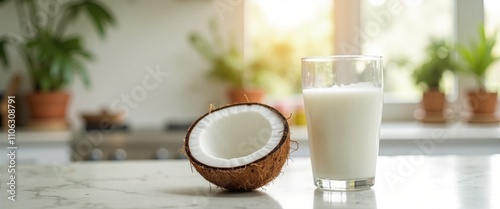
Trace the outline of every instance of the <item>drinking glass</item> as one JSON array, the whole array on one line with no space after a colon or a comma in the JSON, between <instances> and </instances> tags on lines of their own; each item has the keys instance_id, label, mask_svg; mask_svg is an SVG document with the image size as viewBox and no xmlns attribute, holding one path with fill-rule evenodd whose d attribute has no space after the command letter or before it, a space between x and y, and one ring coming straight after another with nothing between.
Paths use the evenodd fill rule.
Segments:
<instances>
[{"instance_id":1,"label":"drinking glass","mask_svg":"<svg viewBox=\"0 0 500 209\"><path fill-rule=\"evenodd\" d=\"M381 120L383 100L383 69L381 56L351 55L323 56L302 58L302 88L307 124L311 161L314 183L318 188L343 191L365 189L374 185L376 166L379 144L379 132Z\"/></svg>"}]
</instances>

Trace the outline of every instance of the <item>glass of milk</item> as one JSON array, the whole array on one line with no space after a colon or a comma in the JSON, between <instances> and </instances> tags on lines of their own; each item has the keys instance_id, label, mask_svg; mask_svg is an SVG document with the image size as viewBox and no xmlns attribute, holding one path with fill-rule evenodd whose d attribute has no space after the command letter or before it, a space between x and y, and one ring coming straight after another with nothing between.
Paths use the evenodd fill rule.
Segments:
<instances>
[{"instance_id":1,"label":"glass of milk","mask_svg":"<svg viewBox=\"0 0 500 209\"><path fill-rule=\"evenodd\" d=\"M373 186L374 182L379 145L379 131L381 120L383 97L383 69L381 56L348 55L336 56L307 57L302 59L302 84L304 104L306 116L314 183L318 188L343 191L365 189Z\"/></svg>"}]
</instances>

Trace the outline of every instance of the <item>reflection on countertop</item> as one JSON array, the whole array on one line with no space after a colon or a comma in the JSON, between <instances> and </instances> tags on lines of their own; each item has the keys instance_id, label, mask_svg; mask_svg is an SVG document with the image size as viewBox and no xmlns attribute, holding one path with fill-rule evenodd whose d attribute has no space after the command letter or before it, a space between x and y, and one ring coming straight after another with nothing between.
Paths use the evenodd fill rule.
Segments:
<instances>
[{"instance_id":1,"label":"reflection on countertop","mask_svg":"<svg viewBox=\"0 0 500 209\"><path fill-rule=\"evenodd\" d=\"M466 156L422 156L405 156L379 157L378 162L375 186L371 189L353 192L341 192L318 190L313 185L310 163L308 158L293 158L288 161L281 175L264 188L248 193L232 193L223 191L210 184L191 168L188 160L142 161L113 161L60 163L49 165L19 165L17 176L17 202L4 200L0 202L0 208L22 209L61 208L175 208L297 208L305 209L312 208L500 208L500 155ZM0 166L2 182L7 182L6 167ZM7 197L6 190L0 190L0 196Z\"/></svg>"}]
</instances>

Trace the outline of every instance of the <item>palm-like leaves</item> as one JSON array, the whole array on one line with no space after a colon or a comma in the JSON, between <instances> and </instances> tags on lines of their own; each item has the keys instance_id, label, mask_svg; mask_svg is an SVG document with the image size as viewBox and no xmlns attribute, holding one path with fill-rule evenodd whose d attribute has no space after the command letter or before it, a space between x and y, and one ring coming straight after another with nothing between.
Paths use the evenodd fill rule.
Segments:
<instances>
[{"instance_id":1,"label":"palm-like leaves","mask_svg":"<svg viewBox=\"0 0 500 209\"><path fill-rule=\"evenodd\" d=\"M3 39L0 39L0 60L2 61L3 65L7 65L9 64L6 50L8 42L9 41L5 38L1 38Z\"/></svg>"},{"instance_id":2,"label":"palm-like leaves","mask_svg":"<svg viewBox=\"0 0 500 209\"><path fill-rule=\"evenodd\" d=\"M459 47L459 52L465 63L463 71L470 73L474 75L481 89L485 89L484 81L487 71L491 65L496 61L500 59L500 57L494 56L493 51L494 46L495 48L497 32L495 32L490 38L486 34L484 25L481 25L478 31L479 33L479 40L471 44L469 48L462 46Z\"/></svg>"},{"instance_id":3,"label":"palm-like leaves","mask_svg":"<svg viewBox=\"0 0 500 209\"><path fill-rule=\"evenodd\" d=\"M41 33L40 36L33 39L26 43L26 48L34 52L39 64L35 74L34 73L35 79L40 81L39 86L40 90L45 91L49 91L62 88L71 82L75 71L80 73L83 69L83 60L92 58L91 57L90 53L83 48L80 39L74 37L62 38L58 39L46 33ZM82 75L82 79L86 85L90 84L88 77Z\"/></svg>"},{"instance_id":4,"label":"palm-like leaves","mask_svg":"<svg viewBox=\"0 0 500 209\"><path fill-rule=\"evenodd\" d=\"M91 59L91 55L89 51L85 49L80 37L76 36L65 36L64 32L69 24L80 16L84 15L90 18L100 36L104 36L106 32L106 28L114 23L114 18L106 8L98 2L94 0L79 0L75 1L69 1L61 5L61 10L55 15L48 15L47 18L53 18L48 22L57 22L56 27L51 27L51 24L41 25L36 25L34 35L27 37L25 42L17 45L20 53L23 57L32 76L36 89L43 91L49 91L60 90L72 82L74 75L78 75L86 86L90 85L90 81L88 73L84 67L84 61ZM17 3L18 11L25 11L21 14L28 14L26 19L34 19L29 15L37 14L36 10L41 10L36 0L23 0ZM9 40L7 36L3 36L0 40L0 60L4 65L9 66L6 47L8 43L15 43ZM0 0L1 3L7 0Z\"/></svg>"},{"instance_id":5,"label":"palm-like leaves","mask_svg":"<svg viewBox=\"0 0 500 209\"><path fill-rule=\"evenodd\" d=\"M71 3L67 7L68 18L71 20L75 19L81 13L85 13L91 20L101 36L104 36L106 31L105 30L106 27L114 24L114 19L110 13L106 10L104 6L93 0L82 0L84 1L79 1Z\"/></svg>"}]
</instances>

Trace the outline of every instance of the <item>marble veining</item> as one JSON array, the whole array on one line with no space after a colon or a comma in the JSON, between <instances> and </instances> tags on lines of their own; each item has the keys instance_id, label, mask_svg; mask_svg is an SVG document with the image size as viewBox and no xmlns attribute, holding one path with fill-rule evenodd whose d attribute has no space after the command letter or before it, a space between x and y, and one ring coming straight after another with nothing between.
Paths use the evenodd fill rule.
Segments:
<instances>
[{"instance_id":1,"label":"marble veining","mask_svg":"<svg viewBox=\"0 0 500 209\"><path fill-rule=\"evenodd\" d=\"M377 168L376 184L372 189L356 192L336 192L316 189L313 184L309 158L297 158L289 160L282 173L275 181L263 188L249 193L234 193L223 191L205 181L200 175L191 169L188 160L151 161L99 162L79 162L67 164L39 165L19 165L17 176L17 195L15 203L8 200L6 190L6 166L0 166L1 181L0 202L0 209L49 209L84 208L109 209L198 208L303 208L478 208L500 208L500 155L486 156L409 156L379 157Z\"/></svg>"}]
</instances>

